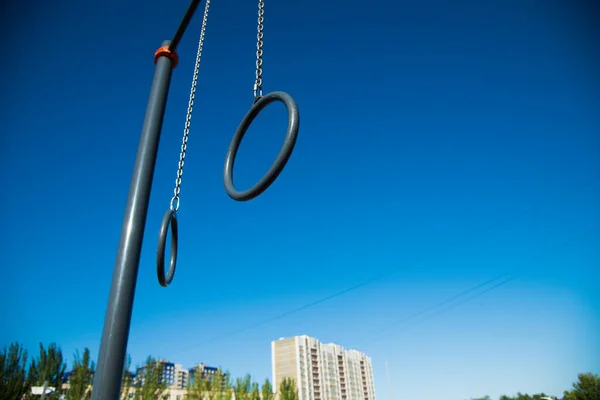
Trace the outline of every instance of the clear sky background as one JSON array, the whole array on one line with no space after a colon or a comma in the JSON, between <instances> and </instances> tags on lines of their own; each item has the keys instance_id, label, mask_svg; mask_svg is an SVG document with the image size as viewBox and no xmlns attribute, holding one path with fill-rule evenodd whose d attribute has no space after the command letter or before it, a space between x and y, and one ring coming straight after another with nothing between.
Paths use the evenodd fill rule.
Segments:
<instances>
[{"instance_id":1,"label":"clear sky background","mask_svg":"<svg viewBox=\"0 0 600 400\"><path fill-rule=\"evenodd\" d=\"M201 17L197 14L180 47L180 64L174 73L152 193L128 350L137 364L150 354L191 367L196 361L227 368L236 376L249 373L261 381L271 375L270 341L302 333L366 352L372 358L379 399L462 400L473 396L539 392L561 395L582 371L600 373L600 272L600 114L598 9L583 1L265 1L264 90L286 90L296 98L301 111L301 128L296 150L281 177L264 195L249 203L232 202L223 191L222 168L229 139L252 102L256 31L256 5L253 1L214 0L210 13L181 195L179 263L172 287L159 287L155 270L156 241L160 222L172 195ZM38 342L57 342L68 357L87 346L96 358L131 173L153 73L153 52L174 33L187 1L60 1L52 2L22 1L5 12L1 143L3 229L0 260L5 278L0 295L0 345L18 340L35 353ZM263 112L244 140L236 167L236 184L246 189L263 175L280 148L286 124L285 106L276 103ZM425 311L477 286L471 293Z\"/></svg>"}]
</instances>

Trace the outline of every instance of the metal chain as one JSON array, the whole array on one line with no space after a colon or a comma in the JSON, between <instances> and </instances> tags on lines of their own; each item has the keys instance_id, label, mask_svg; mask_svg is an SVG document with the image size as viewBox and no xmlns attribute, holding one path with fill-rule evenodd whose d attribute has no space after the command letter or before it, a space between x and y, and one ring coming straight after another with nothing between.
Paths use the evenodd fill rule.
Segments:
<instances>
[{"instance_id":1,"label":"metal chain","mask_svg":"<svg viewBox=\"0 0 600 400\"><path fill-rule=\"evenodd\" d=\"M190 94L182 141L180 157L178 165L177 176L175 183L174 195L170 203L170 209L174 211L178 211L180 203L180 199L179 197L186 154L190 127L196 90L201 57L203 48L209 8L210 4L210 0L206 0L206 2L201 30L198 46Z\"/></svg>"},{"instance_id":2,"label":"metal chain","mask_svg":"<svg viewBox=\"0 0 600 400\"><path fill-rule=\"evenodd\" d=\"M258 21L257 33L256 70L256 78L254 86L254 97L256 102L262 95L262 77L263 69L262 71L263 59L263 40L264 6L264 0L259 0L258 5L258 16L257 23Z\"/></svg>"}]
</instances>

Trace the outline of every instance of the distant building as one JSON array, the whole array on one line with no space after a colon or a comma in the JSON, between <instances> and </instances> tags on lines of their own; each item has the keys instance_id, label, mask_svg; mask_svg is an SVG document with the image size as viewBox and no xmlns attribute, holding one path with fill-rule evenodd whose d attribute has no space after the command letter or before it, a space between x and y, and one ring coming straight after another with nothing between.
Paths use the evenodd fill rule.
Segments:
<instances>
[{"instance_id":1,"label":"distant building","mask_svg":"<svg viewBox=\"0 0 600 400\"><path fill-rule=\"evenodd\" d=\"M371 359L367 355L356 350L347 350L337 344L327 344L321 343L315 338L304 335L288 338L283 338L272 342L272 366L274 391L277 391L283 378L290 377L295 379L300 400L376 400Z\"/></svg>"},{"instance_id":2,"label":"distant building","mask_svg":"<svg viewBox=\"0 0 600 400\"><path fill-rule=\"evenodd\" d=\"M63 384L67 384L71 382L70 381L74 374L74 370L69 371L65 372L62 378L62 382Z\"/></svg>"},{"instance_id":3,"label":"distant building","mask_svg":"<svg viewBox=\"0 0 600 400\"><path fill-rule=\"evenodd\" d=\"M195 380L195 379L204 378L212 382L218 372L218 368L208 366L202 363L200 363L189 369L189 385L193 385ZM227 378L227 375L224 373L223 379L224 379L223 383L224 385Z\"/></svg>"},{"instance_id":4,"label":"distant building","mask_svg":"<svg viewBox=\"0 0 600 400\"><path fill-rule=\"evenodd\" d=\"M187 389L189 381L189 371L182 368L181 364L175 364L174 375L174 381L170 388L175 389Z\"/></svg>"},{"instance_id":5,"label":"distant building","mask_svg":"<svg viewBox=\"0 0 600 400\"><path fill-rule=\"evenodd\" d=\"M168 389L187 389L189 371L182 368L181 364L177 364L164 360L157 360L156 363L162 366L161 383L165 383ZM145 366L137 368L136 373L136 378L133 386L139 386L143 384L146 378L145 375Z\"/></svg>"}]
</instances>

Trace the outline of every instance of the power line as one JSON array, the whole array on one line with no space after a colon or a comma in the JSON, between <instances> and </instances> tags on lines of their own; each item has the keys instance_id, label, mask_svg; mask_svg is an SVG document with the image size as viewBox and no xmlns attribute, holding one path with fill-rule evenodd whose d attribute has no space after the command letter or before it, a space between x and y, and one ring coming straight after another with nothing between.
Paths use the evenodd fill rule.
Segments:
<instances>
[{"instance_id":1,"label":"power line","mask_svg":"<svg viewBox=\"0 0 600 400\"><path fill-rule=\"evenodd\" d=\"M403 269L401 266L390 271L385 272L352 286L296 308L259 322L248 326L213 338L194 345L188 346L176 352L177 353L204 346L245 332L268 324L313 307L335 298L336 298L389 276L393 275ZM483 234L493 231L511 222L525 217L528 215L533 214L566 195L575 193L586 188L595 183L600 179L600 173L584 181L578 183L556 194L545 201L536 204L488 226L473 230L471 234L461 239L451 242L437 252L446 251L479 237ZM419 260L404 268L404 270L415 268L428 258L424 255Z\"/></svg>"},{"instance_id":2,"label":"power line","mask_svg":"<svg viewBox=\"0 0 600 400\"><path fill-rule=\"evenodd\" d=\"M513 275L508 278L476 294L465 299L428 316L413 324L407 326L390 334L369 341L369 343L374 343L400 332L404 331L452 310L477 298L489 292L497 289L507 284L517 277ZM392 325L395 326L405 323L422 315L431 310L436 309L444 304L448 304L452 301L488 284L499 279L499 277L497 277L474 287L458 295L452 297L402 320ZM555 250L565 248L589 235L600 231L600 227L596 227L575 236L554 248ZM367 336L377 335L391 328L391 326L388 326L373 333ZM500 276L505 276L508 274L504 274Z\"/></svg>"},{"instance_id":3,"label":"power line","mask_svg":"<svg viewBox=\"0 0 600 400\"><path fill-rule=\"evenodd\" d=\"M512 280L516 279L516 276L512 276L476 294L450 306L437 312L432 314L427 317L422 319L414 324L409 325L405 327L390 334L382 336L376 339L370 340L369 343L374 343L393 335L406 330L412 328L437 316L441 315L450 311L483 295L489 292L497 289L507 284Z\"/></svg>"},{"instance_id":4,"label":"power line","mask_svg":"<svg viewBox=\"0 0 600 400\"><path fill-rule=\"evenodd\" d=\"M344 294L352 291L379 279L386 275L384 274L360 283L356 285L322 298L313 302L304 305L278 315L271 318L226 334L219 336L199 344L190 346L186 348L179 350L179 352L185 351L194 348L212 343L247 331L270 323L286 317L312 307Z\"/></svg>"},{"instance_id":5,"label":"power line","mask_svg":"<svg viewBox=\"0 0 600 400\"><path fill-rule=\"evenodd\" d=\"M504 273L500 275L486 281L478 284L458 294L444 300L420 311L405 318L388 325L385 327L375 332L373 332L365 336L362 340L373 336L378 334L389 330L399 325L403 324L421 316L429 312L439 308L483 287L488 285L508 275L508 273Z\"/></svg>"}]
</instances>

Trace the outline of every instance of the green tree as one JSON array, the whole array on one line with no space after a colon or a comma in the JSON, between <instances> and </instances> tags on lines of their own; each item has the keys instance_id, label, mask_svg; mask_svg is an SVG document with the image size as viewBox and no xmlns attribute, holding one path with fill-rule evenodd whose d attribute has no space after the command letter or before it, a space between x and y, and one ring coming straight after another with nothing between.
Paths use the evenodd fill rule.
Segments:
<instances>
[{"instance_id":1,"label":"green tree","mask_svg":"<svg viewBox=\"0 0 600 400\"><path fill-rule=\"evenodd\" d=\"M274 400L274 396L273 389L272 385L268 378L267 378L263 384L261 389L262 393L262 400Z\"/></svg>"},{"instance_id":2,"label":"green tree","mask_svg":"<svg viewBox=\"0 0 600 400\"><path fill-rule=\"evenodd\" d=\"M161 399L167 387L166 383L163 378L164 364L149 356L142 370L139 371L138 376L138 385L135 391L135 400L157 400Z\"/></svg>"},{"instance_id":3,"label":"green tree","mask_svg":"<svg viewBox=\"0 0 600 400\"><path fill-rule=\"evenodd\" d=\"M208 391L207 396L208 400L218 400L221 394L223 380L223 374L218 369L215 374L209 379Z\"/></svg>"},{"instance_id":4,"label":"green tree","mask_svg":"<svg viewBox=\"0 0 600 400\"><path fill-rule=\"evenodd\" d=\"M131 356L128 354L126 358L123 372L121 388L120 397L121 400L127 399L133 382L133 375L130 370L131 364Z\"/></svg>"},{"instance_id":5,"label":"green tree","mask_svg":"<svg viewBox=\"0 0 600 400\"><path fill-rule=\"evenodd\" d=\"M535 394L534 395L524 394L519 392L516 396L512 397L505 395L500 396L499 400L540 400L544 397L547 397L547 395L543 393Z\"/></svg>"},{"instance_id":6,"label":"green tree","mask_svg":"<svg viewBox=\"0 0 600 400\"><path fill-rule=\"evenodd\" d=\"M298 392L295 381L292 377L287 377L282 380L280 386L279 393L280 395L279 400L299 400Z\"/></svg>"},{"instance_id":7,"label":"green tree","mask_svg":"<svg viewBox=\"0 0 600 400\"><path fill-rule=\"evenodd\" d=\"M543 393L535 394L531 396L532 400L542 400L542 398L547 397L551 397L549 396L542 392Z\"/></svg>"},{"instance_id":8,"label":"green tree","mask_svg":"<svg viewBox=\"0 0 600 400\"><path fill-rule=\"evenodd\" d=\"M95 366L93 361L91 361L90 352L88 348L85 348L81 358L78 352L74 355L73 374L69 381L69 387L66 393L66 400L87 400L91 398L91 388L93 377L95 370Z\"/></svg>"},{"instance_id":9,"label":"green tree","mask_svg":"<svg viewBox=\"0 0 600 400\"><path fill-rule=\"evenodd\" d=\"M221 400L231 400L233 396L233 389L234 391L231 375L227 370L223 374L223 380L222 393Z\"/></svg>"},{"instance_id":10,"label":"green tree","mask_svg":"<svg viewBox=\"0 0 600 400\"><path fill-rule=\"evenodd\" d=\"M252 381L251 377L248 373L244 378L236 378L234 388L235 396L235 400L249 400L249 396L251 389L251 385Z\"/></svg>"},{"instance_id":11,"label":"green tree","mask_svg":"<svg viewBox=\"0 0 600 400\"><path fill-rule=\"evenodd\" d=\"M194 382L189 385L187 398L193 400L231 400L231 385L229 379L229 374L225 373L219 368L213 375L207 376L201 375L197 373L195 375Z\"/></svg>"},{"instance_id":12,"label":"green tree","mask_svg":"<svg viewBox=\"0 0 600 400\"><path fill-rule=\"evenodd\" d=\"M55 387L55 392L51 395L45 397L49 400L57 399L62 393L62 384L66 368L61 349L55 343L51 343L46 350L41 342L40 345L39 355L31 362L27 378L27 384L31 386L42 386L46 381L49 387Z\"/></svg>"},{"instance_id":13,"label":"green tree","mask_svg":"<svg viewBox=\"0 0 600 400\"><path fill-rule=\"evenodd\" d=\"M590 373L583 373L578 375L578 379L577 382L573 383L573 388L569 391L564 391L564 400L600 400L600 376Z\"/></svg>"},{"instance_id":14,"label":"green tree","mask_svg":"<svg viewBox=\"0 0 600 400\"><path fill-rule=\"evenodd\" d=\"M252 382L249 396L249 400L261 400L260 395L260 387L259 383L255 382Z\"/></svg>"},{"instance_id":15,"label":"green tree","mask_svg":"<svg viewBox=\"0 0 600 400\"><path fill-rule=\"evenodd\" d=\"M530 395L526 394L525 394L518 392L516 396L513 398L516 400L532 400L532 397Z\"/></svg>"},{"instance_id":16,"label":"green tree","mask_svg":"<svg viewBox=\"0 0 600 400\"><path fill-rule=\"evenodd\" d=\"M224 373L220 367L213 376L211 380L211 383L209 395L209 400L231 400L231 387L229 375L228 373Z\"/></svg>"},{"instance_id":17,"label":"green tree","mask_svg":"<svg viewBox=\"0 0 600 400\"><path fill-rule=\"evenodd\" d=\"M194 380L192 384L188 388L187 395L187 399L194 400L205 400L207 394L209 390L210 383L207 377L204 376L197 373L194 376Z\"/></svg>"},{"instance_id":18,"label":"green tree","mask_svg":"<svg viewBox=\"0 0 600 400\"><path fill-rule=\"evenodd\" d=\"M27 353L20 343L14 342L7 348L5 347L0 355L0 399L5 400L19 400L29 390L26 379Z\"/></svg>"}]
</instances>

